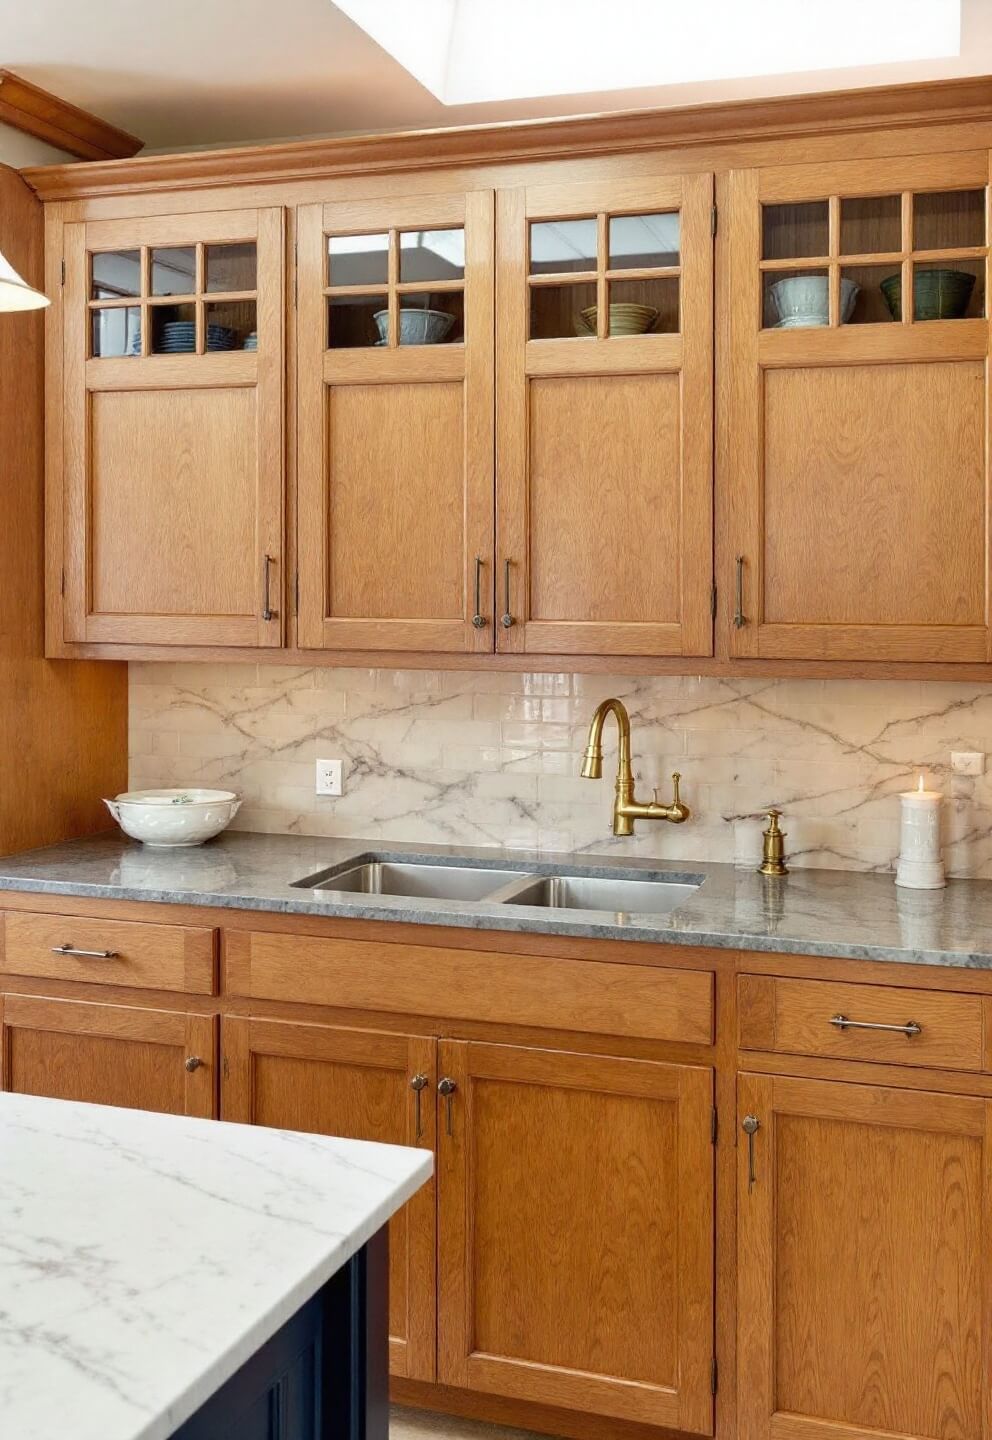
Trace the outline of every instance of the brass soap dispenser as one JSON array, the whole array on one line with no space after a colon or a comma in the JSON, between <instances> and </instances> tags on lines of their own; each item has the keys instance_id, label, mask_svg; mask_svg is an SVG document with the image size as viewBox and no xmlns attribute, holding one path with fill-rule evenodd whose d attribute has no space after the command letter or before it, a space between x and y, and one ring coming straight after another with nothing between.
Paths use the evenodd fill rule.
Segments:
<instances>
[{"instance_id":1,"label":"brass soap dispenser","mask_svg":"<svg viewBox=\"0 0 992 1440\"><path fill-rule=\"evenodd\" d=\"M768 876L783 876L789 873L784 860L784 843L785 835L779 827L779 820L782 812L774 808L765 813L769 824L763 832L763 858L758 872Z\"/></svg>"}]
</instances>

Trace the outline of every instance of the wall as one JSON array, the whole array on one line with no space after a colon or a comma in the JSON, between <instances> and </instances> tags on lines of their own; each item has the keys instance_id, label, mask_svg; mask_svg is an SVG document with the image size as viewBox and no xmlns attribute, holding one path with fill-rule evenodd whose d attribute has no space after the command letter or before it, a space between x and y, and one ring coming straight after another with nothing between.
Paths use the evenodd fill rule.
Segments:
<instances>
[{"instance_id":1,"label":"wall","mask_svg":"<svg viewBox=\"0 0 992 1440\"><path fill-rule=\"evenodd\" d=\"M9 125L0 123L0 163L16 168L38 165L72 163L77 157L54 147Z\"/></svg>"},{"instance_id":2,"label":"wall","mask_svg":"<svg viewBox=\"0 0 992 1440\"><path fill-rule=\"evenodd\" d=\"M234 788L246 797L236 825L255 830L493 846L639 853L651 856L755 862L760 852L761 810L773 804L784 810L788 852L794 865L889 870L897 848L898 792L913 783L920 768L952 798L945 807L946 856L951 874L992 876L992 774L973 780L948 775L951 749L992 749L992 687L931 682L737 680L290 668L279 666L130 665L130 785L198 784ZM658 784L667 799L673 768L683 772L683 797L694 812L685 827L642 823L631 840L612 840L609 827L615 757L611 721L602 782L583 781L578 774L589 717L599 700L612 693L624 699L632 716L634 757L641 796ZM346 759L345 795L338 800L313 796L316 757Z\"/></svg>"}]
</instances>

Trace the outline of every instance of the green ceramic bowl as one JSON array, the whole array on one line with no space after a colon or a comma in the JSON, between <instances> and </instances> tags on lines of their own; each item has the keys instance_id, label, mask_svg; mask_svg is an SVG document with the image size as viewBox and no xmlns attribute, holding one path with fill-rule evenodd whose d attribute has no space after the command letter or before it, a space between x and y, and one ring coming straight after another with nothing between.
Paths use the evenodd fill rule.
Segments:
<instances>
[{"instance_id":1,"label":"green ceramic bowl","mask_svg":"<svg viewBox=\"0 0 992 1440\"><path fill-rule=\"evenodd\" d=\"M914 276L914 315L917 320L927 320L962 317L966 311L977 279L973 274L940 268L927 270L916 269ZM902 317L901 288L901 274L897 273L882 281L880 286L887 305L894 319L899 322Z\"/></svg>"}]
</instances>

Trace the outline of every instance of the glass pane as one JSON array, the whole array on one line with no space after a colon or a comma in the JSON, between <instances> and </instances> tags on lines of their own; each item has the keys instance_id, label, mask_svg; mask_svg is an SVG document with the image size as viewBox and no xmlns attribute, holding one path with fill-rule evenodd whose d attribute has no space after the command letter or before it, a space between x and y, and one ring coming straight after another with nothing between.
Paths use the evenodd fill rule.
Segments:
<instances>
[{"instance_id":1,"label":"glass pane","mask_svg":"<svg viewBox=\"0 0 992 1440\"><path fill-rule=\"evenodd\" d=\"M328 283L333 286L379 285L387 283L389 238L388 234L350 236L328 236Z\"/></svg>"},{"instance_id":2,"label":"glass pane","mask_svg":"<svg viewBox=\"0 0 992 1440\"><path fill-rule=\"evenodd\" d=\"M212 293L252 291L256 289L257 273L256 245L253 241L233 244L210 245L205 248L205 290Z\"/></svg>"},{"instance_id":3,"label":"glass pane","mask_svg":"<svg viewBox=\"0 0 992 1440\"><path fill-rule=\"evenodd\" d=\"M611 281L609 287L609 336L617 336L653 333L676 333L679 329L679 278L673 276L650 280Z\"/></svg>"},{"instance_id":4,"label":"glass pane","mask_svg":"<svg viewBox=\"0 0 992 1440\"><path fill-rule=\"evenodd\" d=\"M195 349L195 304L191 302L186 304L149 307L151 332L150 339L151 352L155 354L176 354L193 353Z\"/></svg>"},{"instance_id":5,"label":"glass pane","mask_svg":"<svg viewBox=\"0 0 992 1440\"><path fill-rule=\"evenodd\" d=\"M97 357L116 357L140 355L141 343L141 311L139 306L93 310L92 315L92 356Z\"/></svg>"},{"instance_id":6,"label":"glass pane","mask_svg":"<svg viewBox=\"0 0 992 1440\"><path fill-rule=\"evenodd\" d=\"M406 294L402 296L399 312L399 345L419 345L461 341L464 337L464 314L463 295L461 291L438 294ZM382 340L387 340L389 334L388 315L376 316L376 323Z\"/></svg>"},{"instance_id":7,"label":"glass pane","mask_svg":"<svg viewBox=\"0 0 992 1440\"><path fill-rule=\"evenodd\" d=\"M984 261L955 261L953 267L943 266L936 262L919 262L914 265L914 321L928 321L937 319L982 318L985 313Z\"/></svg>"},{"instance_id":8,"label":"glass pane","mask_svg":"<svg viewBox=\"0 0 992 1440\"><path fill-rule=\"evenodd\" d=\"M256 313L256 302L252 300L205 304L205 344L208 351L257 348ZM255 337L250 345L246 343L251 335Z\"/></svg>"},{"instance_id":9,"label":"glass pane","mask_svg":"<svg viewBox=\"0 0 992 1440\"><path fill-rule=\"evenodd\" d=\"M808 256L827 256L829 246L829 212L827 199L795 204L767 205L762 207L762 259L787 259Z\"/></svg>"},{"instance_id":10,"label":"glass pane","mask_svg":"<svg viewBox=\"0 0 992 1440\"><path fill-rule=\"evenodd\" d=\"M827 326L829 314L827 270L796 270L787 272L765 272L763 276L763 327L768 328L805 328Z\"/></svg>"},{"instance_id":11,"label":"glass pane","mask_svg":"<svg viewBox=\"0 0 992 1440\"><path fill-rule=\"evenodd\" d=\"M678 212L612 217L609 221L609 258L608 265L610 269L678 266L679 262L680 244L680 217Z\"/></svg>"},{"instance_id":12,"label":"glass pane","mask_svg":"<svg viewBox=\"0 0 992 1440\"><path fill-rule=\"evenodd\" d=\"M141 273L140 250L93 253L91 257L91 299L99 299L138 296L141 292Z\"/></svg>"},{"instance_id":13,"label":"glass pane","mask_svg":"<svg viewBox=\"0 0 992 1440\"><path fill-rule=\"evenodd\" d=\"M883 284L893 276L893 267L890 263L876 266L844 266L841 271L841 323L848 324L879 323L892 322L894 318Z\"/></svg>"},{"instance_id":14,"label":"glass pane","mask_svg":"<svg viewBox=\"0 0 992 1440\"><path fill-rule=\"evenodd\" d=\"M913 195L913 249L918 250L931 250L985 245L985 198L983 189Z\"/></svg>"},{"instance_id":15,"label":"glass pane","mask_svg":"<svg viewBox=\"0 0 992 1440\"><path fill-rule=\"evenodd\" d=\"M455 280L464 278L465 256L464 229L405 232L400 235L400 282L426 282L436 280Z\"/></svg>"},{"instance_id":16,"label":"glass pane","mask_svg":"<svg viewBox=\"0 0 992 1440\"><path fill-rule=\"evenodd\" d=\"M385 333L388 318L386 294L331 296L328 305L328 348L347 348L373 346L386 343L382 337ZM377 316L381 316L382 331L380 335Z\"/></svg>"},{"instance_id":17,"label":"glass pane","mask_svg":"<svg viewBox=\"0 0 992 1440\"><path fill-rule=\"evenodd\" d=\"M156 248L151 251L151 294L158 296L194 294L196 289L195 276L195 246Z\"/></svg>"},{"instance_id":18,"label":"glass pane","mask_svg":"<svg viewBox=\"0 0 992 1440\"><path fill-rule=\"evenodd\" d=\"M841 203L841 253L849 255L901 252L901 196L896 194L887 196L842 198Z\"/></svg>"},{"instance_id":19,"label":"glass pane","mask_svg":"<svg viewBox=\"0 0 992 1440\"><path fill-rule=\"evenodd\" d=\"M530 294L530 339L540 339L571 337L587 338L595 334L596 286L594 282L576 284L531 286Z\"/></svg>"},{"instance_id":20,"label":"glass pane","mask_svg":"<svg viewBox=\"0 0 992 1440\"><path fill-rule=\"evenodd\" d=\"M592 218L534 223L530 224L530 274L592 271L597 268L597 219Z\"/></svg>"}]
</instances>

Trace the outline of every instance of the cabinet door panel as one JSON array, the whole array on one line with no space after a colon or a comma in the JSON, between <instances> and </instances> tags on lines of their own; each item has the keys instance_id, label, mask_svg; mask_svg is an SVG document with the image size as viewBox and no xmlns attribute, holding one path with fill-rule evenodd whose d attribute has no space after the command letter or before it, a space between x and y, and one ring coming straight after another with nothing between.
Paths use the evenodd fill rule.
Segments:
<instances>
[{"instance_id":1,"label":"cabinet door panel","mask_svg":"<svg viewBox=\"0 0 992 1440\"><path fill-rule=\"evenodd\" d=\"M740 1117L756 1116L753 1183L749 1183L749 1148L742 1135L739 1147L739 1397L742 1434L792 1439L867 1436L965 1437L988 1434L989 1141L992 1106L983 1100L824 1082L743 1076L740 1087Z\"/></svg>"},{"instance_id":2,"label":"cabinet door panel","mask_svg":"<svg viewBox=\"0 0 992 1440\"><path fill-rule=\"evenodd\" d=\"M283 1022L224 1018L221 1118L279 1128L433 1149L435 1130L435 1041L427 1038ZM435 1198L433 1182L417 1193L390 1223L390 1366L393 1373L411 1378L432 1380L435 1373ZM415 1076L423 1079L419 1092L410 1085Z\"/></svg>"},{"instance_id":3,"label":"cabinet door panel","mask_svg":"<svg viewBox=\"0 0 992 1440\"><path fill-rule=\"evenodd\" d=\"M499 263L497 289L497 576L503 624L497 629L499 650L551 654L707 655L712 653L712 178L706 175L598 184L535 186L498 195Z\"/></svg>"},{"instance_id":4,"label":"cabinet door panel","mask_svg":"<svg viewBox=\"0 0 992 1440\"><path fill-rule=\"evenodd\" d=\"M64 637L67 641L129 644L279 646L282 640L283 393L284 217L276 208L69 224L65 231L66 262L64 354ZM219 264L225 284L245 285L245 290L220 292L212 279Z\"/></svg>"},{"instance_id":5,"label":"cabinet door panel","mask_svg":"<svg viewBox=\"0 0 992 1440\"><path fill-rule=\"evenodd\" d=\"M14 995L0 997L2 1089L15 1092L178 1114L213 1117L216 1073L216 1025L213 1017L171 1011ZM194 1056L200 1064L189 1071L185 1063Z\"/></svg>"},{"instance_id":6,"label":"cabinet door panel","mask_svg":"<svg viewBox=\"0 0 992 1440\"><path fill-rule=\"evenodd\" d=\"M712 1081L710 1070L506 1047L442 1041L440 1071L455 1081L450 1136L442 1110L440 1142L440 1377L445 1383L706 1434L711 1432L713 1154L710 1128Z\"/></svg>"}]
</instances>

